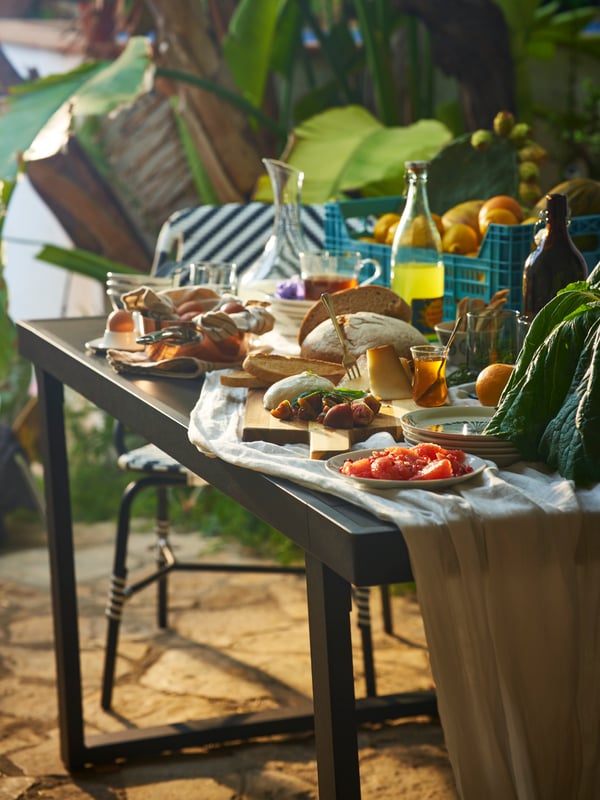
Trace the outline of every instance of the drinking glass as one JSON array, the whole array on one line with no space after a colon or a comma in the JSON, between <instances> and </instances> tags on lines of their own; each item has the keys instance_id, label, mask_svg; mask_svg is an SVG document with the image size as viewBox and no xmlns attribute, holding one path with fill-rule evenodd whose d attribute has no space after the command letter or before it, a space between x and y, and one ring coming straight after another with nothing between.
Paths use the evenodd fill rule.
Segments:
<instances>
[{"instance_id":1,"label":"drinking glass","mask_svg":"<svg viewBox=\"0 0 600 800\"><path fill-rule=\"evenodd\" d=\"M378 261L372 258L363 258L360 252L349 251L336 253L332 251L316 251L300 253L301 276L304 284L305 296L306 300L319 300L322 293L330 293L369 284L376 280L381 274L381 267ZM361 282L360 279L363 269L371 265L371 274Z\"/></svg>"},{"instance_id":2,"label":"drinking glass","mask_svg":"<svg viewBox=\"0 0 600 800\"><path fill-rule=\"evenodd\" d=\"M419 405L425 407L436 407L445 405L448 397L448 391L446 379L446 361L445 346L432 344L430 345L417 345L410 348L413 361L414 374L413 378L412 393L413 400Z\"/></svg>"},{"instance_id":3,"label":"drinking glass","mask_svg":"<svg viewBox=\"0 0 600 800\"><path fill-rule=\"evenodd\" d=\"M189 264L189 285L200 286L213 290L218 294L235 294L237 290L237 266L234 262L211 261L194 261Z\"/></svg>"},{"instance_id":4,"label":"drinking glass","mask_svg":"<svg viewBox=\"0 0 600 800\"><path fill-rule=\"evenodd\" d=\"M484 310L467 313L467 369L476 376L488 365L494 363L515 364L519 349L517 322L520 314L516 311L507 309L493 310Z\"/></svg>"}]
</instances>

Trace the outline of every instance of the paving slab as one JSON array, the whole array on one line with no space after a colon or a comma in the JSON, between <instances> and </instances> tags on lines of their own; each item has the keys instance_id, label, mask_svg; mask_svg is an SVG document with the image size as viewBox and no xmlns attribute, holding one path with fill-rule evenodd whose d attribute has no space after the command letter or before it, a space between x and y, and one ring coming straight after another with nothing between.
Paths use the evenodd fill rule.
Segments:
<instances>
[{"instance_id":1,"label":"paving slab","mask_svg":"<svg viewBox=\"0 0 600 800\"><path fill-rule=\"evenodd\" d=\"M127 725L146 725L289 705L311 697L310 666L304 578L290 575L178 572L171 577L169 630L156 629L153 586L134 596L125 608L119 652L113 712L101 711L99 699L105 629L104 609L115 529L109 524L75 527L85 716L89 731L112 731ZM0 800L170 800L314 800L318 797L314 741L311 734L272 738L240 744L197 748L164 757L98 766L69 775L59 759L52 624L50 609L48 559L43 530L8 537L0 552ZM362 726L359 732L361 775L364 800L457 800L456 792L439 721L426 718ZM372 617L378 689L382 694L433 687L418 600L412 592L393 595L394 636L384 634L378 591L372 592ZM196 534L175 533L173 539L179 558L193 559L210 550L210 560L256 560L229 543L214 552L215 542ZM134 577L151 564L151 534L140 532L132 535L130 566ZM357 695L364 694L361 649L356 635L355 656Z\"/></svg>"}]
</instances>

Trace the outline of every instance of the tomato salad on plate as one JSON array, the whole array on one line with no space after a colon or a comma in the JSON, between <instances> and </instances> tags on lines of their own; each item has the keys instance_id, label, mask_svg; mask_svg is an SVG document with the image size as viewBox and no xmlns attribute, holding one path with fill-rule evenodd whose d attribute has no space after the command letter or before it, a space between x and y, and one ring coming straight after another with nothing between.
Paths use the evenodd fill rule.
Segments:
<instances>
[{"instance_id":1,"label":"tomato salad on plate","mask_svg":"<svg viewBox=\"0 0 600 800\"><path fill-rule=\"evenodd\" d=\"M355 459L347 458L339 469L342 474L365 479L379 479L389 481L422 481L443 480L461 477L473 472L473 467L469 463L463 451L458 449L448 449L433 443L421 443L414 446L394 446L372 451L371 455Z\"/></svg>"}]
</instances>

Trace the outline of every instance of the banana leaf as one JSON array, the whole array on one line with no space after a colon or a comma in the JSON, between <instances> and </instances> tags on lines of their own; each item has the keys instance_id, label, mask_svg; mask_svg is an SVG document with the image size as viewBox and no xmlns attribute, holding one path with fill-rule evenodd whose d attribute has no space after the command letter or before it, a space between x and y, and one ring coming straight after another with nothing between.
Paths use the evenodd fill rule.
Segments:
<instances>
[{"instance_id":1,"label":"banana leaf","mask_svg":"<svg viewBox=\"0 0 600 800\"><path fill-rule=\"evenodd\" d=\"M73 114L104 114L127 102L131 102L142 92L147 90L146 77L151 55L147 40L134 36L116 62L89 62L67 73L51 76L11 88L7 110L0 117L0 179L14 180L18 171L20 154L26 153L38 135L65 104L69 102L69 113L65 113L61 131L55 134L55 151L62 144Z\"/></svg>"},{"instance_id":2,"label":"banana leaf","mask_svg":"<svg viewBox=\"0 0 600 800\"><path fill-rule=\"evenodd\" d=\"M36 255L36 259L61 267L71 272L95 279L104 283L108 272L139 274L136 270L132 269L129 265L111 260L86 250L78 248L64 248L54 245L45 245Z\"/></svg>"},{"instance_id":3,"label":"banana leaf","mask_svg":"<svg viewBox=\"0 0 600 800\"><path fill-rule=\"evenodd\" d=\"M302 197L304 203L321 203L359 192L365 197L404 194L404 164L406 160L421 159L430 160L452 137L451 132L441 123L435 120L423 120L405 127L386 127L365 109L359 106L347 106L326 111L306 121L294 129L291 146L286 156L287 163L305 172ZM261 185L254 199L271 200L269 186Z\"/></svg>"},{"instance_id":4,"label":"banana leaf","mask_svg":"<svg viewBox=\"0 0 600 800\"><path fill-rule=\"evenodd\" d=\"M270 70L271 53L279 14L278 3L274 3L270 0L242 0L232 17L223 46L224 56L240 93L257 108L262 106L267 80Z\"/></svg>"}]
</instances>

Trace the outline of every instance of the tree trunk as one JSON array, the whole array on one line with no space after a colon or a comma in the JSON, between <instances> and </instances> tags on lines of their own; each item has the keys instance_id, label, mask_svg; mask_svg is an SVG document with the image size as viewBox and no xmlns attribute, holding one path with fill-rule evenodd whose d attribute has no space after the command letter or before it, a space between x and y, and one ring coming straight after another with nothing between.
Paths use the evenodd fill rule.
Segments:
<instances>
[{"instance_id":1,"label":"tree trunk","mask_svg":"<svg viewBox=\"0 0 600 800\"><path fill-rule=\"evenodd\" d=\"M82 248L128 265L142 272L149 272L153 251L141 237L129 220L127 212L119 202L114 192L97 171L75 138L70 138L66 152L60 152L49 158L27 162L27 174L36 190L57 217L76 247Z\"/></svg>"},{"instance_id":2,"label":"tree trunk","mask_svg":"<svg viewBox=\"0 0 600 800\"><path fill-rule=\"evenodd\" d=\"M394 7L399 13L414 15L420 19L430 32L432 43L432 53L438 67L447 74L456 78L460 85L463 110L467 129L490 128L496 113L501 110L515 111L515 77L508 29L502 10L491 0L455 0L450 4L445 0L393 0Z\"/></svg>"},{"instance_id":3,"label":"tree trunk","mask_svg":"<svg viewBox=\"0 0 600 800\"><path fill-rule=\"evenodd\" d=\"M193 137L202 163L221 202L247 202L257 180L263 171L260 146L246 116L212 93L182 83L178 83L166 89L179 98L181 114ZM179 70L212 80L235 93L235 86L225 64L217 35L211 26L210 15L204 11L202 3L191 3L187 0L148 0L148 4L155 18L157 26L156 65Z\"/></svg>"}]
</instances>

